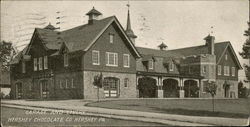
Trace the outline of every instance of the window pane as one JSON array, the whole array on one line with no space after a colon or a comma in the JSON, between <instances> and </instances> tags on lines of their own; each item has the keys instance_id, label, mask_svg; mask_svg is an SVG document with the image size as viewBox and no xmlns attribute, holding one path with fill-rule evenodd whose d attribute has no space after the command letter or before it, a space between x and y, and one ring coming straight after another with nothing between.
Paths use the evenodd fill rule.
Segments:
<instances>
[{"instance_id":1,"label":"window pane","mask_svg":"<svg viewBox=\"0 0 250 127\"><path fill-rule=\"evenodd\" d=\"M43 65L42 67L43 63L42 65L43 59L41 56L39 59L39 70L42 70L43 69Z\"/></svg>"},{"instance_id":2,"label":"window pane","mask_svg":"<svg viewBox=\"0 0 250 127\"><path fill-rule=\"evenodd\" d=\"M48 61L47 56L44 56L44 69L48 69Z\"/></svg>"},{"instance_id":3,"label":"window pane","mask_svg":"<svg viewBox=\"0 0 250 127\"><path fill-rule=\"evenodd\" d=\"M68 54L64 54L64 66L68 66Z\"/></svg>"},{"instance_id":4,"label":"window pane","mask_svg":"<svg viewBox=\"0 0 250 127\"><path fill-rule=\"evenodd\" d=\"M34 62L33 63L34 67L34 71L37 71L37 58L34 58Z\"/></svg>"},{"instance_id":5,"label":"window pane","mask_svg":"<svg viewBox=\"0 0 250 127\"><path fill-rule=\"evenodd\" d=\"M99 65L99 51L92 51L92 61L93 65Z\"/></svg>"},{"instance_id":6,"label":"window pane","mask_svg":"<svg viewBox=\"0 0 250 127\"><path fill-rule=\"evenodd\" d=\"M123 62L125 63L123 63L124 67L129 67L129 55L128 54L124 54L123 58Z\"/></svg>"}]
</instances>

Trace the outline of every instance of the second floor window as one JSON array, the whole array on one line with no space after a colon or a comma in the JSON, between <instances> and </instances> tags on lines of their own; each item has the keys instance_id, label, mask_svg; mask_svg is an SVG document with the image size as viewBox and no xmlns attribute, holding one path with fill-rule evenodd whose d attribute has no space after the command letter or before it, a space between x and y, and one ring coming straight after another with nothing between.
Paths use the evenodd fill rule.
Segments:
<instances>
[{"instance_id":1,"label":"second floor window","mask_svg":"<svg viewBox=\"0 0 250 127\"><path fill-rule=\"evenodd\" d=\"M225 76L229 76L229 66L224 66L224 74Z\"/></svg>"},{"instance_id":2,"label":"second floor window","mask_svg":"<svg viewBox=\"0 0 250 127\"><path fill-rule=\"evenodd\" d=\"M92 64L95 65L100 65L99 56L99 51L93 50L92 53Z\"/></svg>"},{"instance_id":3,"label":"second floor window","mask_svg":"<svg viewBox=\"0 0 250 127\"><path fill-rule=\"evenodd\" d=\"M22 73L26 73L26 68L25 61L22 61Z\"/></svg>"},{"instance_id":4,"label":"second floor window","mask_svg":"<svg viewBox=\"0 0 250 127\"><path fill-rule=\"evenodd\" d=\"M71 84L71 88L75 88L74 81L74 79L72 77Z\"/></svg>"},{"instance_id":5,"label":"second floor window","mask_svg":"<svg viewBox=\"0 0 250 127\"><path fill-rule=\"evenodd\" d=\"M33 64L34 66L34 71L37 71L37 58L34 58Z\"/></svg>"},{"instance_id":6,"label":"second floor window","mask_svg":"<svg viewBox=\"0 0 250 127\"><path fill-rule=\"evenodd\" d=\"M124 81L124 87L128 87L129 83L129 79L127 78L125 78Z\"/></svg>"},{"instance_id":7,"label":"second floor window","mask_svg":"<svg viewBox=\"0 0 250 127\"><path fill-rule=\"evenodd\" d=\"M66 52L64 55L64 66L67 67L68 65L68 54Z\"/></svg>"},{"instance_id":8,"label":"second floor window","mask_svg":"<svg viewBox=\"0 0 250 127\"><path fill-rule=\"evenodd\" d=\"M130 59L129 54L124 54L123 57L123 66L125 67L129 67L130 65Z\"/></svg>"},{"instance_id":9,"label":"second floor window","mask_svg":"<svg viewBox=\"0 0 250 127\"><path fill-rule=\"evenodd\" d=\"M203 66L203 73L206 73L207 71L207 70L206 66Z\"/></svg>"},{"instance_id":10,"label":"second floor window","mask_svg":"<svg viewBox=\"0 0 250 127\"><path fill-rule=\"evenodd\" d=\"M46 56L44 56L44 69L48 69L48 57Z\"/></svg>"},{"instance_id":11,"label":"second floor window","mask_svg":"<svg viewBox=\"0 0 250 127\"><path fill-rule=\"evenodd\" d=\"M153 60L150 60L148 64L149 69L153 69L154 68L154 64Z\"/></svg>"},{"instance_id":12,"label":"second floor window","mask_svg":"<svg viewBox=\"0 0 250 127\"><path fill-rule=\"evenodd\" d=\"M68 85L68 79L66 79L65 84L65 88L68 89L69 87L68 88L69 83Z\"/></svg>"},{"instance_id":13,"label":"second floor window","mask_svg":"<svg viewBox=\"0 0 250 127\"><path fill-rule=\"evenodd\" d=\"M235 76L235 67L232 67L232 76Z\"/></svg>"},{"instance_id":14,"label":"second floor window","mask_svg":"<svg viewBox=\"0 0 250 127\"><path fill-rule=\"evenodd\" d=\"M39 63L38 61L39 70L42 70L43 68L43 57L39 57Z\"/></svg>"},{"instance_id":15,"label":"second floor window","mask_svg":"<svg viewBox=\"0 0 250 127\"><path fill-rule=\"evenodd\" d=\"M221 75L221 65L218 65L217 68L218 69L217 72L218 75Z\"/></svg>"},{"instance_id":16,"label":"second floor window","mask_svg":"<svg viewBox=\"0 0 250 127\"><path fill-rule=\"evenodd\" d=\"M109 66L118 66L118 54L117 53L107 52L106 53L106 65Z\"/></svg>"}]
</instances>

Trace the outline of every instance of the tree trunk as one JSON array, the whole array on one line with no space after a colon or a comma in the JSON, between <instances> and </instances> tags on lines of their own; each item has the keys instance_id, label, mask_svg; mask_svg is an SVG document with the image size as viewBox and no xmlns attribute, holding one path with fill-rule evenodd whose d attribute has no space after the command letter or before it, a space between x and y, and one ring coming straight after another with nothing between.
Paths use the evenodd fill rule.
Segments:
<instances>
[{"instance_id":1,"label":"tree trunk","mask_svg":"<svg viewBox=\"0 0 250 127\"><path fill-rule=\"evenodd\" d=\"M99 101L99 87L97 87L97 93L98 103Z\"/></svg>"},{"instance_id":2,"label":"tree trunk","mask_svg":"<svg viewBox=\"0 0 250 127\"><path fill-rule=\"evenodd\" d=\"M214 113L214 95L212 95L212 99L213 111Z\"/></svg>"}]
</instances>

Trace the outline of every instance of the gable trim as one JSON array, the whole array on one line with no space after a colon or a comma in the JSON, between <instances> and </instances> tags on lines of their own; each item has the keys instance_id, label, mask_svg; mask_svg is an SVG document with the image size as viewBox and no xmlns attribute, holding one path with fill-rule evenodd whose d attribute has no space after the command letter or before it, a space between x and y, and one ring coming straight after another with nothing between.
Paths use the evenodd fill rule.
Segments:
<instances>
[{"instance_id":1,"label":"gable trim","mask_svg":"<svg viewBox=\"0 0 250 127\"><path fill-rule=\"evenodd\" d=\"M218 64L219 64L227 49L229 47L233 54L234 58L235 59L237 64L239 68L239 69L243 69L241 65L235 52L230 42L229 43L224 50L219 59L217 63Z\"/></svg>"},{"instance_id":2,"label":"gable trim","mask_svg":"<svg viewBox=\"0 0 250 127\"><path fill-rule=\"evenodd\" d=\"M130 45L133 49L133 50L136 54L139 59L141 56L139 52L137 50L134 45L128 37L124 32L123 28L121 26L117 20L115 16L114 17L101 31L94 39L87 47L87 48L84 49L84 51L88 51L90 48L97 40L106 30L113 22L115 22L120 30L121 30L126 39L129 43Z\"/></svg>"},{"instance_id":3,"label":"gable trim","mask_svg":"<svg viewBox=\"0 0 250 127\"><path fill-rule=\"evenodd\" d=\"M35 37L36 34L37 36L40 40L41 40L42 44L46 50L48 49L44 44L44 43L37 31L36 27L35 29L32 36L30 43L29 43L27 51L23 54L27 55L28 54L33 43L33 41Z\"/></svg>"}]
</instances>

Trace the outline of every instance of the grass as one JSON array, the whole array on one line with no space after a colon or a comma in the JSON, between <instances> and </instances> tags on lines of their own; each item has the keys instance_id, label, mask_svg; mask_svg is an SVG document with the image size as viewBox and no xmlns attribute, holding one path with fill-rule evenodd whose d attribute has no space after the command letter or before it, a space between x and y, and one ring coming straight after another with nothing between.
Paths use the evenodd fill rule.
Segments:
<instances>
[{"instance_id":1,"label":"grass","mask_svg":"<svg viewBox=\"0 0 250 127\"><path fill-rule=\"evenodd\" d=\"M250 100L248 99L215 99L215 112L212 111L212 100L210 99L129 99L127 100L112 100L89 103L86 106L100 107L105 108L117 109L128 110L142 111L151 112L161 113L172 114L188 115L197 116L210 116L234 118L248 118L250 113Z\"/></svg>"}]
</instances>

